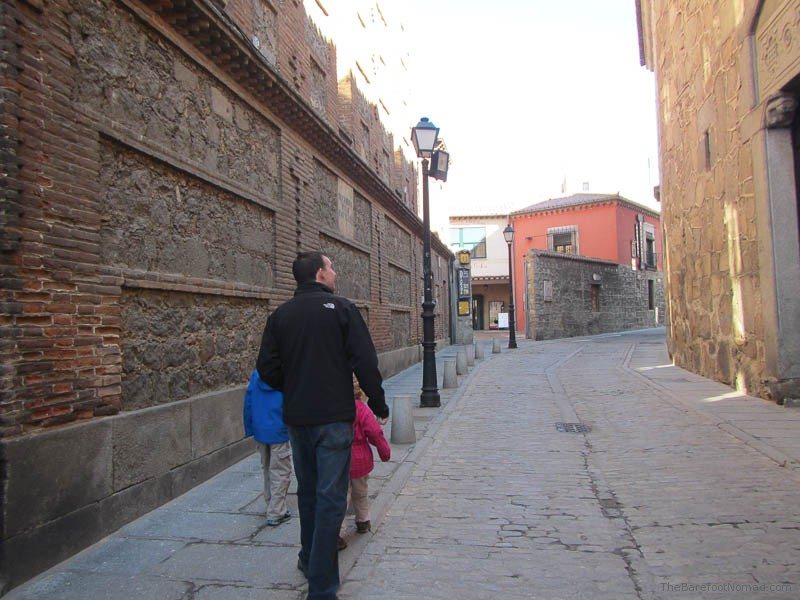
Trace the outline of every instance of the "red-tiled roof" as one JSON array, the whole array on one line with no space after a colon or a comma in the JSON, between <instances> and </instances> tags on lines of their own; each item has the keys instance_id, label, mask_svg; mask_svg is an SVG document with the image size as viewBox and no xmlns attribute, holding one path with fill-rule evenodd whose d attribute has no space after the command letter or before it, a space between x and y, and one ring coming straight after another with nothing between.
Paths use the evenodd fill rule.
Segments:
<instances>
[{"instance_id":1,"label":"red-tiled roof","mask_svg":"<svg viewBox=\"0 0 800 600\"><path fill-rule=\"evenodd\" d=\"M586 205L611 201L617 201L628 205L637 210L641 210L659 216L659 213L651 208L639 204L623 197L618 194L607 194L581 193L563 197L550 199L533 204L511 213L513 215L518 215Z\"/></svg>"}]
</instances>

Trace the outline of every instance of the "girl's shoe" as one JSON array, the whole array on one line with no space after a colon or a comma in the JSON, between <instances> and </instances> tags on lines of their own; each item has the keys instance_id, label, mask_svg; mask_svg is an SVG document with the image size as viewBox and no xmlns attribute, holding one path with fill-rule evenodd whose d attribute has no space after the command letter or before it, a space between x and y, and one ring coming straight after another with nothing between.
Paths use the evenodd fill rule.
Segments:
<instances>
[{"instance_id":1,"label":"girl's shoe","mask_svg":"<svg viewBox=\"0 0 800 600\"><path fill-rule=\"evenodd\" d=\"M339 535L337 542L337 549L340 551L346 548L347 546L347 542L340 536Z\"/></svg>"},{"instance_id":2,"label":"girl's shoe","mask_svg":"<svg viewBox=\"0 0 800 600\"><path fill-rule=\"evenodd\" d=\"M371 530L371 525L369 520L362 522L356 522L356 527L357 533L362 534L366 533Z\"/></svg>"}]
</instances>

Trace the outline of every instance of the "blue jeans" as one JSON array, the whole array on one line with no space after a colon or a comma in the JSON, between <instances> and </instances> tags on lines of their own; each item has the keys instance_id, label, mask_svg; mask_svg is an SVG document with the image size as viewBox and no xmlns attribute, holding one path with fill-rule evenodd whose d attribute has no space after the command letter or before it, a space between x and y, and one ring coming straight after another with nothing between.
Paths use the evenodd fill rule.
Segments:
<instances>
[{"instance_id":1,"label":"blue jeans","mask_svg":"<svg viewBox=\"0 0 800 600\"><path fill-rule=\"evenodd\" d=\"M340 584L338 564L337 540L346 509L353 430L352 422L338 422L313 426L288 426L295 472L298 483L298 502L301 530L301 549L299 555L300 562L307 567L309 590L307 598L311 600L330 600L335 598Z\"/></svg>"}]
</instances>

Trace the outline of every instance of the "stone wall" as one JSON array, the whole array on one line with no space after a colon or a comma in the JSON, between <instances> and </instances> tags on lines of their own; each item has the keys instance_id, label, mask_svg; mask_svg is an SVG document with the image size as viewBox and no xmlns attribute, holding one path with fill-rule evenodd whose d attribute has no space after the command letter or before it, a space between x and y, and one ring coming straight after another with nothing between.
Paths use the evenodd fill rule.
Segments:
<instances>
[{"instance_id":1,"label":"stone wall","mask_svg":"<svg viewBox=\"0 0 800 600\"><path fill-rule=\"evenodd\" d=\"M280 12L269 0L191 0L185 3L115 0L13 0L0 6L0 39L4 60L0 70L2 169L0 240L0 501L0 593L182 492L252 451L241 429L241 397L269 311L293 294L291 263L299 250L322 249L334 258L341 293L354 299L369 325L386 375L419 359L422 222L412 210L416 202L416 167L392 158L392 144L371 107L339 98L334 49L307 20L301 2L282 3ZM438 298L437 339L444 340L449 330L448 247L435 239L433 249ZM366 129L351 129L355 110ZM413 183L406 192L398 191L398 182Z\"/></svg>"},{"instance_id":2,"label":"stone wall","mask_svg":"<svg viewBox=\"0 0 800 600\"><path fill-rule=\"evenodd\" d=\"M797 99L798 63L797 0L701 2L682 0L674 2L644 2L645 30L653 34L644 41L657 81L661 162L661 193L670 317L669 350L677 365L757 395L780 399L792 389L800 394L800 279L798 264L797 185L794 177L790 127L793 116L772 121L770 102Z\"/></svg>"},{"instance_id":3,"label":"stone wall","mask_svg":"<svg viewBox=\"0 0 800 600\"><path fill-rule=\"evenodd\" d=\"M663 325L665 317L664 291L661 273L650 271L635 271L628 267L607 261L532 249L525 257L527 322L525 337L538 340L590 335ZM649 310L648 281L653 281L654 309Z\"/></svg>"},{"instance_id":4,"label":"stone wall","mask_svg":"<svg viewBox=\"0 0 800 600\"><path fill-rule=\"evenodd\" d=\"M239 385L248 379L253 367L253 351L258 347L268 312L266 302L232 297L223 301L212 296L158 291L126 290L121 299L123 336L121 340L123 410L130 410L176 401L213 390Z\"/></svg>"}]
</instances>

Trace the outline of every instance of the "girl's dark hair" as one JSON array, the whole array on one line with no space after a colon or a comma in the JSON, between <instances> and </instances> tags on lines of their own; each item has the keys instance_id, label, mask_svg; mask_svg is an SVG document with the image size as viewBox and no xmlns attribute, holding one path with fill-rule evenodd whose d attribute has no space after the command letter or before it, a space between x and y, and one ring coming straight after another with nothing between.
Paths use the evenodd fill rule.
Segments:
<instances>
[{"instance_id":1,"label":"girl's dark hair","mask_svg":"<svg viewBox=\"0 0 800 600\"><path fill-rule=\"evenodd\" d=\"M300 284L316 280L316 274L318 270L324 268L323 253L316 251L299 253L293 263L292 268L293 275L297 283Z\"/></svg>"}]
</instances>

